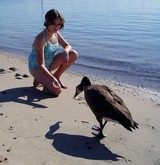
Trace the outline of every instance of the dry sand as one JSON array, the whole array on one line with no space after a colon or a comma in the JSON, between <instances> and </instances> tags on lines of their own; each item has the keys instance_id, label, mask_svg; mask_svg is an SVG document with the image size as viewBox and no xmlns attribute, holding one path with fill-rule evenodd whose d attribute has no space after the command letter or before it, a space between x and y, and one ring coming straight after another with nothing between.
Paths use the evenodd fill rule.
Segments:
<instances>
[{"instance_id":1,"label":"dry sand","mask_svg":"<svg viewBox=\"0 0 160 165\"><path fill-rule=\"evenodd\" d=\"M87 105L84 99L83 93L80 95L78 101L73 99L75 88L80 82L83 75L69 72L65 73L61 80L68 86L68 89L64 89L59 97L55 98L50 95L32 87L32 83L33 79L30 75L27 68L27 60L25 57L21 57L1 52L0 55L0 69L5 69L0 74L0 158L0 165L57 165L91 165L98 164L102 165L113 164L123 165L127 164L134 165L160 165L160 95L148 92L146 89L123 85L123 84L105 80L101 80L94 78L90 78L93 83L104 84L112 88L124 101L128 107L132 115L133 119L139 123L139 129L132 132L129 132L120 125L111 122L107 124L104 130L104 134L107 134L107 137L101 140L94 137L91 133L92 132L91 127L98 124L93 114ZM14 78L16 73L29 75L29 78L18 79ZM15 67L17 70L13 71L8 68Z\"/></svg>"}]
</instances>

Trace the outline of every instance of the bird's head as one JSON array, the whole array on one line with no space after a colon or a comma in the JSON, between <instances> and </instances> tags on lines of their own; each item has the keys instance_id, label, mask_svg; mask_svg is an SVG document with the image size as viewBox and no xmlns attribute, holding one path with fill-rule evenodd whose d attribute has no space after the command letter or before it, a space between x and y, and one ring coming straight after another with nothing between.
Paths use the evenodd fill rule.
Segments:
<instances>
[{"instance_id":1,"label":"bird's head","mask_svg":"<svg viewBox=\"0 0 160 165\"><path fill-rule=\"evenodd\" d=\"M88 77L84 76L86 77L83 77L80 84L76 86L76 91L74 97L75 99L76 97L76 96L82 92L85 88L91 85L91 83Z\"/></svg>"}]
</instances>

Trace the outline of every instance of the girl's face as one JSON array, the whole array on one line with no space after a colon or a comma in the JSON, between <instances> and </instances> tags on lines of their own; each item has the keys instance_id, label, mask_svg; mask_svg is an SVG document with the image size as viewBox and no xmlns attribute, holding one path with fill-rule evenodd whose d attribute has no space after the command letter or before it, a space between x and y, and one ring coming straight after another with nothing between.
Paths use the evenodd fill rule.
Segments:
<instances>
[{"instance_id":1,"label":"girl's face","mask_svg":"<svg viewBox=\"0 0 160 165\"><path fill-rule=\"evenodd\" d=\"M62 23L61 19L57 18L58 19L54 19L56 20L47 27L47 28L50 32L54 33L58 31L59 30L60 30Z\"/></svg>"}]
</instances>

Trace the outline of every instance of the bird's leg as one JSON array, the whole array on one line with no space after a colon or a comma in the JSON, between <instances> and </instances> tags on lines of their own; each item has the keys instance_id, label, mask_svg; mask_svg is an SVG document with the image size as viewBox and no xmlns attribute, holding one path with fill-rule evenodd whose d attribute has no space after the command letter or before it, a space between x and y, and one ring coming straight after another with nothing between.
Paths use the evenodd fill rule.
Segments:
<instances>
[{"instance_id":1,"label":"bird's leg","mask_svg":"<svg viewBox=\"0 0 160 165\"><path fill-rule=\"evenodd\" d=\"M100 124L100 128L102 129L99 130L98 137L101 138L105 138L107 136L104 136L103 131L104 128L107 122L105 119L104 123L104 125L102 121Z\"/></svg>"},{"instance_id":2,"label":"bird's leg","mask_svg":"<svg viewBox=\"0 0 160 165\"><path fill-rule=\"evenodd\" d=\"M91 128L96 131L100 131L101 128L95 125Z\"/></svg>"},{"instance_id":3,"label":"bird's leg","mask_svg":"<svg viewBox=\"0 0 160 165\"><path fill-rule=\"evenodd\" d=\"M101 132L103 130L107 122L105 119L103 126L102 124L101 128Z\"/></svg>"},{"instance_id":4,"label":"bird's leg","mask_svg":"<svg viewBox=\"0 0 160 165\"><path fill-rule=\"evenodd\" d=\"M99 138L100 138L100 139L105 137L103 134L103 130L107 122L106 120L103 125L102 118L98 117L97 118L97 119L100 125L100 127L94 126L96 127L93 127L91 128L99 133L91 133L94 135Z\"/></svg>"},{"instance_id":5,"label":"bird's leg","mask_svg":"<svg viewBox=\"0 0 160 165\"><path fill-rule=\"evenodd\" d=\"M98 116L96 116L96 118L100 125L100 127L94 125L92 128L94 130L99 132L101 130L102 122L102 118Z\"/></svg>"}]
</instances>

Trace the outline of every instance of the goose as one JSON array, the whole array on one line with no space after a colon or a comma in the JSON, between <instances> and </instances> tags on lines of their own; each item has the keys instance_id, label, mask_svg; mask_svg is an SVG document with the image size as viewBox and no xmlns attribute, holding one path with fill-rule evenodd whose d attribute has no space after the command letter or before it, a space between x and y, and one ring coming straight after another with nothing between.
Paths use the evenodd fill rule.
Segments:
<instances>
[{"instance_id":1,"label":"goose","mask_svg":"<svg viewBox=\"0 0 160 165\"><path fill-rule=\"evenodd\" d=\"M84 96L87 103L90 108L95 116L100 126L100 127L95 126L91 128L96 131L98 132L96 133L91 133L94 135L99 138L104 138L103 130L107 122L110 121L121 124L123 127L130 131L132 131L132 129L138 129L138 126L139 124L133 120L131 114L125 104L123 100L112 90L108 87L104 85L91 84L91 82L87 76L83 77L80 84L76 86L76 91L74 97L75 99L77 96L77 95L84 91Z\"/></svg>"}]
</instances>

